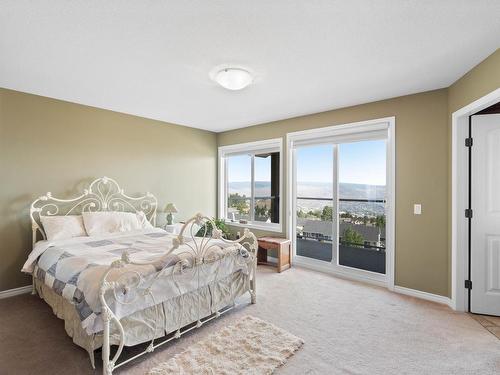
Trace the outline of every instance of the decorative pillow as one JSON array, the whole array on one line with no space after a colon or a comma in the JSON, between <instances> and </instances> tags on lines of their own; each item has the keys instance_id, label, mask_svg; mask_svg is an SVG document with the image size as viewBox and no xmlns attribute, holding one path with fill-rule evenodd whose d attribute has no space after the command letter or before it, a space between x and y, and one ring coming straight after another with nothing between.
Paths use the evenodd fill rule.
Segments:
<instances>
[{"instance_id":1,"label":"decorative pillow","mask_svg":"<svg viewBox=\"0 0 500 375\"><path fill-rule=\"evenodd\" d=\"M87 232L89 236L95 236L119 232L124 232L142 229L136 214L124 212L83 212L83 221Z\"/></svg>"},{"instance_id":2,"label":"decorative pillow","mask_svg":"<svg viewBox=\"0 0 500 375\"><path fill-rule=\"evenodd\" d=\"M138 211L136 215L140 226L143 228L141 229L154 229L153 225L150 223L145 214L143 211Z\"/></svg>"},{"instance_id":3,"label":"decorative pillow","mask_svg":"<svg viewBox=\"0 0 500 375\"><path fill-rule=\"evenodd\" d=\"M41 216L40 219L48 241L56 240L60 240L83 236L88 236L84 226L83 220L81 215L70 215L66 216Z\"/></svg>"}]
</instances>

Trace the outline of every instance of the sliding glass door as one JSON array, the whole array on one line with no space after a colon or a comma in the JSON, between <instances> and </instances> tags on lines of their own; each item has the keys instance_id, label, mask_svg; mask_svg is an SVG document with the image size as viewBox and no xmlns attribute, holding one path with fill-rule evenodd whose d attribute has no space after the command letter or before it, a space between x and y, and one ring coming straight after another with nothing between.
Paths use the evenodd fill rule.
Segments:
<instances>
[{"instance_id":1,"label":"sliding glass door","mask_svg":"<svg viewBox=\"0 0 500 375\"><path fill-rule=\"evenodd\" d=\"M386 230L387 132L356 133L352 136L331 137L326 144L324 139L310 139L293 147L294 191L294 220L296 240L296 257L321 264L330 264L347 272L351 269L366 271L379 274L386 274Z\"/></svg>"}]
</instances>

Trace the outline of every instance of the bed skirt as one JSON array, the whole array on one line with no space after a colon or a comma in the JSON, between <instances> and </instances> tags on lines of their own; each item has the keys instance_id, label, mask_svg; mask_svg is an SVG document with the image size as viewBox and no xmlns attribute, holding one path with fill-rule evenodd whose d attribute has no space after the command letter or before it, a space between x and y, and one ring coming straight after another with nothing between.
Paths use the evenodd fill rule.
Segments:
<instances>
[{"instance_id":1,"label":"bed skirt","mask_svg":"<svg viewBox=\"0 0 500 375\"><path fill-rule=\"evenodd\" d=\"M234 299L249 291L249 276L239 271L190 293L175 297L159 304L134 313L120 320L125 330L125 346L131 346L162 337L196 321L200 318L206 317L232 304ZM93 365L93 352L102 346L103 342L102 333L89 334L83 329L76 310L73 304L55 292L41 281L35 278L35 285L37 293L50 306L57 317L64 320L66 333L72 338L74 343L83 348L89 353ZM111 328L110 345L119 345L119 337L117 328L112 323ZM156 325L156 333L152 330Z\"/></svg>"}]
</instances>

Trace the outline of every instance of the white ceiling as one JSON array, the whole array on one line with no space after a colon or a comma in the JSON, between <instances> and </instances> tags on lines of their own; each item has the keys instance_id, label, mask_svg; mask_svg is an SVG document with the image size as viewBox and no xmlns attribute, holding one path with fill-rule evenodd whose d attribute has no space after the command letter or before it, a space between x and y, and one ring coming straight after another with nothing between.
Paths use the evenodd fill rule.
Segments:
<instances>
[{"instance_id":1,"label":"white ceiling","mask_svg":"<svg viewBox=\"0 0 500 375\"><path fill-rule=\"evenodd\" d=\"M279 0L170 1L166 0L109 0L51 1L3 0L0 4L0 86L7 88L213 131L221 131L448 86L500 46L500 0L377 0L305 0L301 1ZM209 79L210 70L224 64L244 67L255 74L255 83L239 93L224 90Z\"/></svg>"}]
</instances>

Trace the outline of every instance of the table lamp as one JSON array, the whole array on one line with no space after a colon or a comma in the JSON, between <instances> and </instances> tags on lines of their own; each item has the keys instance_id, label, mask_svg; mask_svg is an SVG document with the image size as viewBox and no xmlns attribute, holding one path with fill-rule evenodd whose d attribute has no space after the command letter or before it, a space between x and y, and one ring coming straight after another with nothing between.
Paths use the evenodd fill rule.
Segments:
<instances>
[{"instance_id":1,"label":"table lamp","mask_svg":"<svg viewBox=\"0 0 500 375\"><path fill-rule=\"evenodd\" d=\"M173 203L168 203L165 208L165 212L167 213L166 217L167 223L167 225L172 225L174 216L173 215L174 213L178 213L178 211L176 207Z\"/></svg>"}]
</instances>

